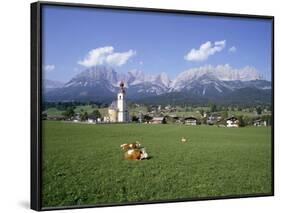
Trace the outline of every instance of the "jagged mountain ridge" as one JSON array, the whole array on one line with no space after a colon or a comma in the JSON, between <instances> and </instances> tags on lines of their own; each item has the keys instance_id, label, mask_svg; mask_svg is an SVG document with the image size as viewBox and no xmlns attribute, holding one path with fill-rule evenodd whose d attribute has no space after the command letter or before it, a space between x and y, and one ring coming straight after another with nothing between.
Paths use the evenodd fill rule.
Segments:
<instances>
[{"instance_id":1,"label":"jagged mountain ridge","mask_svg":"<svg viewBox=\"0 0 281 213\"><path fill-rule=\"evenodd\" d=\"M45 99L48 101L54 101L93 100L104 101L114 98L119 87L118 85L122 80L125 84L128 98L133 99L140 99L152 96L157 96L172 93L186 93L193 96L212 98L222 97L228 95L237 90L243 88L254 88L260 90L264 90L271 89L271 83L263 79L253 67L246 67L240 70L233 69L228 65L219 65L215 67L210 65L188 70L181 73L172 81L165 72L158 75L147 75L143 72L139 70L133 70L126 73L118 73L112 68L101 66L92 67L76 75L62 87L49 91L45 93Z\"/></svg>"}]
</instances>

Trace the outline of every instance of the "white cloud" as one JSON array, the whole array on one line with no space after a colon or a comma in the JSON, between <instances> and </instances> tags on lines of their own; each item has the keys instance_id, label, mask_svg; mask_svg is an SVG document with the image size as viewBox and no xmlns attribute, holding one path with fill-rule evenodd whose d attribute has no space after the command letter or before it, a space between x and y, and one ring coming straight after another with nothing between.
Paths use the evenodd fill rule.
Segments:
<instances>
[{"instance_id":1,"label":"white cloud","mask_svg":"<svg viewBox=\"0 0 281 213\"><path fill-rule=\"evenodd\" d=\"M106 60L108 64L112 64L115 65L120 66L126 63L129 59L130 58L136 54L136 52L132 50L129 50L129 51L122 53L114 53L110 55L107 56Z\"/></svg>"},{"instance_id":2,"label":"white cloud","mask_svg":"<svg viewBox=\"0 0 281 213\"><path fill-rule=\"evenodd\" d=\"M226 43L226 40L221 40L223 41L216 41L213 43L209 41L206 42L200 45L199 49L191 49L189 53L187 53L184 57L185 60L192 61L202 61L207 60L209 56L213 55L217 52L218 52L222 51L225 47Z\"/></svg>"},{"instance_id":3,"label":"white cloud","mask_svg":"<svg viewBox=\"0 0 281 213\"><path fill-rule=\"evenodd\" d=\"M230 52L236 52L237 48L234 46L231 47L227 50Z\"/></svg>"},{"instance_id":4,"label":"white cloud","mask_svg":"<svg viewBox=\"0 0 281 213\"><path fill-rule=\"evenodd\" d=\"M51 64L43 66L43 70L47 72L49 72L55 69L55 65Z\"/></svg>"},{"instance_id":5,"label":"white cloud","mask_svg":"<svg viewBox=\"0 0 281 213\"><path fill-rule=\"evenodd\" d=\"M92 49L86 56L83 60L78 61L78 64L83 65L81 66L89 67L97 65L102 65L106 64L120 66L124 65L130 58L136 54L136 52L132 50L128 50L127 52L114 52L114 47L110 46L104 46L106 47L95 48L97 49Z\"/></svg>"},{"instance_id":6,"label":"white cloud","mask_svg":"<svg viewBox=\"0 0 281 213\"><path fill-rule=\"evenodd\" d=\"M106 58L108 55L113 53L114 49L114 48L110 46L105 46L107 47L95 48L97 49L92 49L83 60L78 61L78 64L82 65L86 67L89 67L95 65L100 65L105 63Z\"/></svg>"}]
</instances>

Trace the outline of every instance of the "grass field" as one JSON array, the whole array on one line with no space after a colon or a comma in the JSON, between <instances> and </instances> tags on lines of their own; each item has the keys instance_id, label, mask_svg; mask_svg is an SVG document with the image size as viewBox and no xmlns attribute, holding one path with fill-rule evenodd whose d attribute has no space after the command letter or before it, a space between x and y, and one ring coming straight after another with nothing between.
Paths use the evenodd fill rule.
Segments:
<instances>
[{"instance_id":1,"label":"grass field","mask_svg":"<svg viewBox=\"0 0 281 213\"><path fill-rule=\"evenodd\" d=\"M206 197L215 196L229 196L266 193L271 193L271 127L223 128L219 128L211 126L199 126L191 127L180 125L115 124L99 125L80 124L44 121L43 126L43 207L96 204L173 199ZM151 157L149 160L137 161L122 161L122 153L119 146L124 143L134 142L139 140ZM181 136L187 137L190 141L185 144L180 143Z\"/></svg>"}]
</instances>

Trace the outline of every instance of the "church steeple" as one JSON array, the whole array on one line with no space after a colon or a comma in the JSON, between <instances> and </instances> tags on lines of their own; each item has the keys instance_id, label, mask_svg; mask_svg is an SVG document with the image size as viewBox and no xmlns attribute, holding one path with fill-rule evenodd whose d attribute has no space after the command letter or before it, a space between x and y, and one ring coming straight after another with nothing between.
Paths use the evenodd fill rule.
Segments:
<instances>
[{"instance_id":1,"label":"church steeple","mask_svg":"<svg viewBox=\"0 0 281 213\"><path fill-rule=\"evenodd\" d=\"M124 84L123 80L122 82L121 80L119 87L120 85L120 91L118 92L125 93Z\"/></svg>"},{"instance_id":2,"label":"church steeple","mask_svg":"<svg viewBox=\"0 0 281 213\"><path fill-rule=\"evenodd\" d=\"M117 95L117 102L118 118L118 122L128 122L129 118L128 114L128 110L126 105L125 94L124 83L122 80L119 85L120 87L119 91Z\"/></svg>"}]
</instances>

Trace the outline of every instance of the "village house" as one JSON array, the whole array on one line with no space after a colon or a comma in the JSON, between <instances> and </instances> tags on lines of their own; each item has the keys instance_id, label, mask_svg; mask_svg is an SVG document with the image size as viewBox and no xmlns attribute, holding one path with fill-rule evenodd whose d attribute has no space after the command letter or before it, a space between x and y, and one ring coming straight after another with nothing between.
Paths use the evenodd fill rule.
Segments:
<instances>
[{"instance_id":1,"label":"village house","mask_svg":"<svg viewBox=\"0 0 281 213\"><path fill-rule=\"evenodd\" d=\"M208 118L207 123L207 124L212 125L220 121L221 121L222 118L220 114L216 113L211 114Z\"/></svg>"},{"instance_id":2,"label":"village house","mask_svg":"<svg viewBox=\"0 0 281 213\"><path fill-rule=\"evenodd\" d=\"M267 126L267 122L266 121L261 119L256 119L258 120L253 121L253 125L256 126Z\"/></svg>"},{"instance_id":3,"label":"village house","mask_svg":"<svg viewBox=\"0 0 281 213\"><path fill-rule=\"evenodd\" d=\"M226 120L226 126L229 127L239 127L239 120L235 117L233 116L229 118Z\"/></svg>"},{"instance_id":4,"label":"village house","mask_svg":"<svg viewBox=\"0 0 281 213\"><path fill-rule=\"evenodd\" d=\"M164 117L153 117L152 120L149 121L150 124L161 124L166 123L166 118Z\"/></svg>"},{"instance_id":5,"label":"village house","mask_svg":"<svg viewBox=\"0 0 281 213\"><path fill-rule=\"evenodd\" d=\"M183 120L186 122L183 122L187 125L197 125L197 119L193 117L188 117Z\"/></svg>"}]
</instances>

